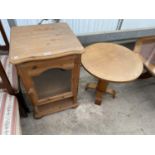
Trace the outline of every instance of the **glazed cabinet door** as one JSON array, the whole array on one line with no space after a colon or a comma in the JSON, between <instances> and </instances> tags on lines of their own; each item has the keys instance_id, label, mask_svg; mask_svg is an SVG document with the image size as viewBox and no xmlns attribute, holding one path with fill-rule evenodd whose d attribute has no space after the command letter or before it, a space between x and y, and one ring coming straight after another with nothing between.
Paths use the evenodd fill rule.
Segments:
<instances>
[{"instance_id":1,"label":"glazed cabinet door","mask_svg":"<svg viewBox=\"0 0 155 155\"><path fill-rule=\"evenodd\" d=\"M34 105L42 105L61 100L68 98L72 98L76 103L76 99L78 87L79 74L80 60L80 56L78 55L69 55L71 56L67 56L48 60L36 61L21 64L16 67L18 71L25 88L27 93L31 100Z\"/></svg>"}]
</instances>

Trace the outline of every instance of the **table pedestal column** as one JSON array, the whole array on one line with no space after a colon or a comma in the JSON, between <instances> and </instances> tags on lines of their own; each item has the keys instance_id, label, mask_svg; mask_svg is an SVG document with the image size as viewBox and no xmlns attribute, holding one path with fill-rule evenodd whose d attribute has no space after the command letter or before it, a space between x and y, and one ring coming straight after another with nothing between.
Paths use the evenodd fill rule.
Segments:
<instances>
[{"instance_id":1,"label":"table pedestal column","mask_svg":"<svg viewBox=\"0 0 155 155\"><path fill-rule=\"evenodd\" d=\"M116 95L116 94L115 90L108 88L107 89L108 83L109 82L99 79L98 83L97 84L95 83L89 83L87 84L85 89L87 90L90 89L96 89L96 95L95 104L100 105L101 105L102 99L103 94L106 93L111 94L114 99Z\"/></svg>"}]
</instances>

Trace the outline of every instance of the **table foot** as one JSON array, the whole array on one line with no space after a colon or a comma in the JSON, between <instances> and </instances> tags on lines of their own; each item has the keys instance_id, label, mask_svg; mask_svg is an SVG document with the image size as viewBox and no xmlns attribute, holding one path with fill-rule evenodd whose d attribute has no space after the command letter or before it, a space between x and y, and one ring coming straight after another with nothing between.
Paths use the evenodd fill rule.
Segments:
<instances>
[{"instance_id":1,"label":"table foot","mask_svg":"<svg viewBox=\"0 0 155 155\"><path fill-rule=\"evenodd\" d=\"M111 94L114 99L116 96L116 91L114 89L108 88L106 89L106 93L110 94L110 96Z\"/></svg>"},{"instance_id":2,"label":"table foot","mask_svg":"<svg viewBox=\"0 0 155 155\"><path fill-rule=\"evenodd\" d=\"M85 90L92 89L96 89L97 85L97 83L88 83L85 88Z\"/></svg>"},{"instance_id":3,"label":"table foot","mask_svg":"<svg viewBox=\"0 0 155 155\"><path fill-rule=\"evenodd\" d=\"M108 84L108 82L103 80L99 80L98 83L89 83L86 85L85 90L91 89L95 89L96 91L96 93L95 104L100 105L101 105L102 99L102 97L104 93L108 93L109 94L113 96L111 97L115 98L116 94L116 91L110 88L107 88Z\"/></svg>"}]
</instances>

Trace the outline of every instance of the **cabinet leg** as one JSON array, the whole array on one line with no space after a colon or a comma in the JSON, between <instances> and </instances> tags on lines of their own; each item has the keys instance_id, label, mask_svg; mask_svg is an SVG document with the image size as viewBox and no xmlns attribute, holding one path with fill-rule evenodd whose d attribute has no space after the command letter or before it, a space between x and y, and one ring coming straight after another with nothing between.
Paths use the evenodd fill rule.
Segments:
<instances>
[{"instance_id":1,"label":"cabinet leg","mask_svg":"<svg viewBox=\"0 0 155 155\"><path fill-rule=\"evenodd\" d=\"M74 109L78 107L79 106L76 102L72 107L72 109Z\"/></svg>"},{"instance_id":2,"label":"cabinet leg","mask_svg":"<svg viewBox=\"0 0 155 155\"><path fill-rule=\"evenodd\" d=\"M96 83L88 83L85 88L85 90L92 89L96 89L97 85Z\"/></svg>"}]
</instances>

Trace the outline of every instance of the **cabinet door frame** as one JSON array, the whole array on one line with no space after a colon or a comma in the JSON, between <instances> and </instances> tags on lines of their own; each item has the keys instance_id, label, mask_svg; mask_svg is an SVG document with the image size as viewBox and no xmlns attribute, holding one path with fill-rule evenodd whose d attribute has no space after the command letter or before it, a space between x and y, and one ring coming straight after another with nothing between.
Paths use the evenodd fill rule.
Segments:
<instances>
[{"instance_id":1,"label":"cabinet door frame","mask_svg":"<svg viewBox=\"0 0 155 155\"><path fill-rule=\"evenodd\" d=\"M77 99L78 85L79 79L80 61L80 55L68 55L70 56L65 56L63 57L45 60L41 60L28 62L21 64L17 65L17 70L20 76L26 91L33 105L41 105L50 103L56 101L68 98L73 98L73 99L75 103ZM57 68L68 70L71 70L71 90L67 92L52 96L41 99L39 99L32 77L37 76L50 69L53 69Z\"/></svg>"}]
</instances>

